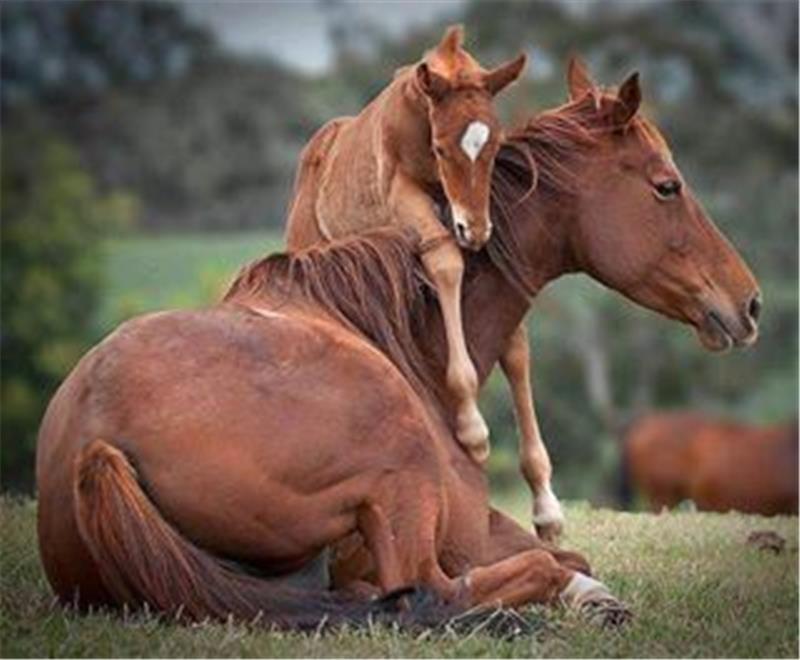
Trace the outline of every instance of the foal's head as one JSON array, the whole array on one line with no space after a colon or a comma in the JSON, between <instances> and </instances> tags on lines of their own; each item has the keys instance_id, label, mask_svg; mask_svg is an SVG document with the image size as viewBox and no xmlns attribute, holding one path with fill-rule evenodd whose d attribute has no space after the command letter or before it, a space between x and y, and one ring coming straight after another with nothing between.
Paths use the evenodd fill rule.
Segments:
<instances>
[{"instance_id":1,"label":"foal's head","mask_svg":"<svg viewBox=\"0 0 800 660\"><path fill-rule=\"evenodd\" d=\"M501 142L501 128L493 106L493 97L520 75L527 59L523 55L490 71L485 71L461 46L464 31L459 27L450 27L440 43L415 69L416 82L428 101L431 142L440 181L451 207L456 239L464 248L479 249L489 238L492 229L489 214L489 192L494 161Z\"/></svg>"},{"instance_id":2,"label":"foal's head","mask_svg":"<svg viewBox=\"0 0 800 660\"><path fill-rule=\"evenodd\" d=\"M603 93L589 77L583 64L573 59L568 76L571 100L595 114L586 124L596 143L588 152L588 156L579 166L576 190L578 209L572 234L574 255L584 270L626 296L669 317L692 324L704 346L715 351L753 343L757 337L757 323L762 303L758 285L746 264L711 221L678 170L663 135L638 113L641 97L638 74L631 75L614 94Z\"/></svg>"}]
</instances>

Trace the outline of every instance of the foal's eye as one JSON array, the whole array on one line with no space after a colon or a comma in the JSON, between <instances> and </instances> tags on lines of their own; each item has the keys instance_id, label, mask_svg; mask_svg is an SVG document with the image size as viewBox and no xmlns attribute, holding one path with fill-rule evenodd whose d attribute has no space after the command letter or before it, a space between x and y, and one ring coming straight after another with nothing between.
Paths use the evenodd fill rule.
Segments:
<instances>
[{"instance_id":1,"label":"foal's eye","mask_svg":"<svg viewBox=\"0 0 800 660\"><path fill-rule=\"evenodd\" d=\"M445 158L445 153L444 149L440 146L436 145L435 144L433 148L435 155L439 158Z\"/></svg>"},{"instance_id":2,"label":"foal's eye","mask_svg":"<svg viewBox=\"0 0 800 660\"><path fill-rule=\"evenodd\" d=\"M663 182L655 184L654 187L655 191L659 198L666 199L677 197L681 190L681 183L677 180L668 180Z\"/></svg>"}]
</instances>

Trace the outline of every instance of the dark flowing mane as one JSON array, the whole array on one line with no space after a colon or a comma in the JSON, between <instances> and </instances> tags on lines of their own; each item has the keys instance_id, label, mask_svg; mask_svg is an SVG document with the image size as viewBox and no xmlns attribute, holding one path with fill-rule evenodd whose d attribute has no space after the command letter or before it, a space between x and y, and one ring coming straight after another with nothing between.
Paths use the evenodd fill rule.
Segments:
<instances>
[{"instance_id":1,"label":"dark flowing mane","mask_svg":"<svg viewBox=\"0 0 800 660\"><path fill-rule=\"evenodd\" d=\"M435 294L427 279L419 254L419 240L415 233L387 227L291 253L277 253L256 261L242 268L223 297L225 301L245 301L268 297L271 303L311 304L367 339L391 360L416 391L438 396L438 385L417 341L418 337L425 337L425 307Z\"/></svg>"}]
</instances>

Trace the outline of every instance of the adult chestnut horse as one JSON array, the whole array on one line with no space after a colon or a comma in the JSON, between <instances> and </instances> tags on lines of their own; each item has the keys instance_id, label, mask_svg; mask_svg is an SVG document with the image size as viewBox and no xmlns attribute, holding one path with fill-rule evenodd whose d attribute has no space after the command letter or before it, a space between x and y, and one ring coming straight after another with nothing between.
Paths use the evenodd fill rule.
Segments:
<instances>
[{"instance_id":1,"label":"adult chestnut horse","mask_svg":"<svg viewBox=\"0 0 800 660\"><path fill-rule=\"evenodd\" d=\"M266 620L291 625L344 611L336 596L293 591L262 578L301 570L325 547L335 544L334 581L342 585L369 579L385 592L413 582L428 585L450 602L461 605L563 601L578 606L601 606L604 617L618 618L620 605L589 573L583 557L549 546L489 506L486 475L454 438L447 420L447 345L439 305L426 287L417 245L405 236L378 232L297 253L267 258L242 271L223 303L209 310L160 313L129 321L82 359L51 401L40 431L37 459L40 551L49 581L62 599L85 603L142 603L195 617L264 614ZM635 75L614 95L591 89L567 106L533 119L499 155L493 180L498 224L488 250L468 256L464 293L465 327L481 380L486 378L529 308L528 295L564 273L583 271L653 309L693 324L706 345L716 347L750 340L756 332L751 308L758 289L747 267L712 225L681 180L656 129L637 115L638 83ZM528 197L533 161L538 165L537 190Z\"/></svg>"},{"instance_id":2,"label":"adult chestnut horse","mask_svg":"<svg viewBox=\"0 0 800 660\"><path fill-rule=\"evenodd\" d=\"M438 293L446 329L448 352L448 382L456 407L456 436L482 462L488 455L488 429L477 407L477 378L464 339L460 300L464 262L456 242L438 219L431 193L436 188L442 189L452 209L452 227L458 244L473 251L483 246L490 236L489 197L492 171L502 132L493 107L493 97L520 75L526 61L523 55L487 73L462 47L462 27L450 27L439 44L420 63L399 70L392 83L355 117L333 119L316 133L302 153L287 225L287 248L292 251L320 242L381 226L413 227L422 239L423 264Z\"/></svg>"},{"instance_id":3,"label":"adult chestnut horse","mask_svg":"<svg viewBox=\"0 0 800 660\"><path fill-rule=\"evenodd\" d=\"M542 540L553 541L561 530L564 519L560 504L551 487L551 462L539 428L533 401L530 370L530 355L526 327L524 320L512 335L498 361L509 383L520 432L520 454L522 470L532 494L534 527ZM538 165L536 174L529 175L529 163L522 162L517 166L534 185L539 169L548 190L555 188L561 195L575 201L569 189L576 188L579 174L570 162L571 172L562 161L566 157L576 160L585 154L598 127L575 129L575 121L564 120L552 131L555 137L564 132L565 144L560 144L553 136L548 137L549 150L540 147L538 157L547 159ZM648 132L656 155L638 164L644 173L636 184L648 183L647 192L663 204L668 226L677 221L675 207L684 212L692 212L687 207L695 204L691 196L682 194L682 180L664 140L652 126L642 121L642 130ZM748 310L734 310L721 294L706 303L710 315L705 320L694 318L694 322L715 323L718 308L733 328L733 335L722 329L722 335L732 337L731 343L746 344L756 340L755 324L761 300L753 286ZM295 213L290 216L287 228L287 242L290 248L305 247L325 239L316 229L317 220L310 213ZM580 61L574 58L570 63L568 77L570 99L575 102L590 98L600 103L603 96ZM624 271L629 265L621 264L608 282L613 287L630 292L643 271L633 263L630 276ZM525 296L534 296L538 288L529 286L523 271L539 268L533 259L527 263L507 264L506 268L517 276L511 278ZM608 119L623 124L627 110L635 111L639 104L638 85L623 87L617 118ZM508 144L523 155L529 153L526 143L532 129L528 128L511 137ZM702 333L706 345L712 348L727 346L727 340L709 330ZM614 179L617 185L627 184L633 176L624 161L617 168L625 175ZM298 184L295 194L295 207L303 207L309 190ZM618 239L608 230L608 235L601 237L602 249L613 255L613 242ZM360 216L360 225L354 220L346 229L354 233L369 227L368 216ZM594 215L602 212L605 199L587 201L595 206L588 211ZM682 229L674 229L673 241L684 241ZM597 179L604 170L598 167L587 175ZM677 246L672 258L679 259L684 248ZM543 270L549 269L548 258L543 254L536 257L545 259ZM737 327L736 317L744 315L743 327ZM641 234L624 227L627 234L636 237ZM693 317L705 313L698 309L692 311ZM510 210L514 217L526 211ZM632 195L629 204L637 204L637 198ZM308 154L316 152L313 141ZM628 215L637 209L622 209ZM452 424L458 429L458 420L453 418ZM559 122L554 119L547 123L555 125ZM600 226L610 226L612 222L607 221ZM500 249L490 244L490 251Z\"/></svg>"},{"instance_id":4,"label":"adult chestnut horse","mask_svg":"<svg viewBox=\"0 0 800 660\"><path fill-rule=\"evenodd\" d=\"M631 424L624 437L623 451L628 495L635 489L641 491L655 511L674 506L684 500L693 500L699 510L722 511L735 510L766 515L798 513L798 421L770 426L759 426L721 419L695 412L672 412L644 415Z\"/></svg>"}]
</instances>

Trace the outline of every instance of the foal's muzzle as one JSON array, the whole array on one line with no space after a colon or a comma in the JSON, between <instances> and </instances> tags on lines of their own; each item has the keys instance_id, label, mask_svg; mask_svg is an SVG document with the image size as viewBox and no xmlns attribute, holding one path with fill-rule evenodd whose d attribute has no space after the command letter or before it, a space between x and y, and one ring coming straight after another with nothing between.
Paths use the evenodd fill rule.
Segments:
<instances>
[{"instance_id":1,"label":"foal's muzzle","mask_svg":"<svg viewBox=\"0 0 800 660\"><path fill-rule=\"evenodd\" d=\"M488 219L481 223L469 223L466 218L467 216L459 209L456 206L453 210L453 224L455 237L459 245L464 248L475 251L480 250L488 241L491 235L492 229L492 224Z\"/></svg>"}]
</instances>

